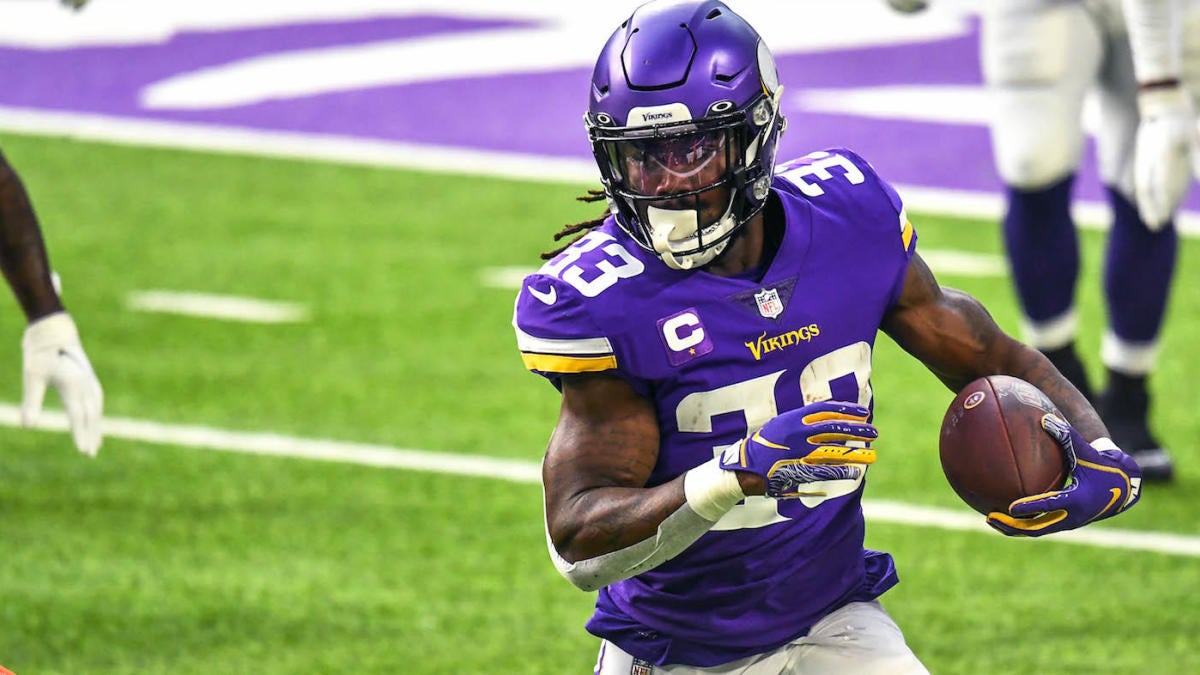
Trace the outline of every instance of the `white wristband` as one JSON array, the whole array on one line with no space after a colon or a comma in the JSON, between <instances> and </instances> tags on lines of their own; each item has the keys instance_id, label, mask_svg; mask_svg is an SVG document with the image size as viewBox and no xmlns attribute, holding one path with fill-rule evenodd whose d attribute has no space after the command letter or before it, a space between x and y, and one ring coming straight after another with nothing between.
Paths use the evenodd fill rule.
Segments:
<instances>
[{"instance_id":1,"label":"white wristband","mask_svg":"<svg viewBox=\"0 0 1200 675\"><path fill-rule=\"evenodd\" d=\"M1120 449L1109 437L1101 437L1089 442L1091 446L1098 451L1116 450L1120 451Z\"/></svg>"},{"instance_id":2,"label":"white wristband","mask_svg":"<svg viewBox=\"0 0 1200 675\"><path fill-rule=\"evenodd\" d=\"M684 474L684 486L687 503L696 514L707 520L715 522L746 496L743 492L734 471L722 469L719 464L719 459L714 459L690 470Z\"/></svg>"},{"instance_id":3,"label":"white wristband","mask_svg":"<svg viewBox=\"0 0 1200 675\"><path fill-rule=\"evenodd\" d=\"M1141 117L1152 117L1177 112L1190 113L1190 101L1187 94L1182 87L1175 86L1138 92L1137 97L1137 103Z\"/></svg>"},{"instance_id":4,"label":"white wristband","mask_svg":"<svg viewBox=\"0 0 1200 675\"><path fill-rule=\"evenodd\" d=\"M22 342L24 349L46 346L56 347L73 344L78 344L80 340L77 329L69 313L64 310L40 317L27 325Z\"/></svg>"}]
</instances>

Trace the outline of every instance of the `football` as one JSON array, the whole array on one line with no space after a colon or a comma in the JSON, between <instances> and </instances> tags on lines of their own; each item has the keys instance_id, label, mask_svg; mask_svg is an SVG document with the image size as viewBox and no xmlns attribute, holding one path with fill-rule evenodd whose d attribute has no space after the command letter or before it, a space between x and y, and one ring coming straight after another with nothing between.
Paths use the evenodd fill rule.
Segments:
<instances>
[{"instance_id":1,"label":"football","mask_svg":"<svg viewBox=\"0 0 1200 675\"><path fill-rule=\"evenodd\" d=\"M1060 446L1041 428L1041 418L1048 413L1062 415L1044 393L1026 381L1011 376L993 375L977 379L961 390L947 410L940 429L939 450L942 467L949 484L964 502L980 513L1005 512L1012 500L1061 488L1068 475L1066 456Z\"/></svg>"}]
</instances>

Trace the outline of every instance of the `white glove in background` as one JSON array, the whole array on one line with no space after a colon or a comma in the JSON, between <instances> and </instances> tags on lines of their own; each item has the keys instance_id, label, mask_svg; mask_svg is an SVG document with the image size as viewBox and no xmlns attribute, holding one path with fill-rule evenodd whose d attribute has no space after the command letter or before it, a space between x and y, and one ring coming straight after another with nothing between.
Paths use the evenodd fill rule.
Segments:
<instances>
[{"instance_id":1,"label":"white glove in background","mask_svg":"<svg viewBox=\"0 0 1200 675\"><path fill-rule=\"evenodd\" d=\"M75 324L67 312L58 312L35 321L26 328L22 342L23 356L23 399L21 411L22 424L27 427L35 425L41 411L47 387L52 386L58 391L68 417L74 442L79 451L90 456L96 456L102 441L101 423L103 404L103 391L81 344Z\"/></svg>"},{"instance_id":2,"label":"white glove in background","mask_svg":"<svg viewBox=\"0 0 1200 675\"><path fill-rule=\"evenodd\" d=\"M1192 178L1191 152L1198 141L1196 119L1186 92L1180 86L1139 92L1138 102L1141 118L1136 137L1134 172L1135 195L1139 213L1147 227L1153 231L1158 231L1171 219L1185 197Z\"/></svg>"}]
</instances>

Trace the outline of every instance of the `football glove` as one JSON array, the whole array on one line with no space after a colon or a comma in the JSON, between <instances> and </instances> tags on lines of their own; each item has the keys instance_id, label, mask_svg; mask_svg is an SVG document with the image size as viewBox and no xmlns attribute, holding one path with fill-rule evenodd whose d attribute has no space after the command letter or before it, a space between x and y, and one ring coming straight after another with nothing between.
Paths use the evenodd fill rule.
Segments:
<instances>
[{"instance_id":1,"label":"football glove","mask_svg":"<svg viewBox=\"0 0 1200 675\"><path fill-rule=\"evenodd\" d=\"M1048 413L1042 419L1042 428L1062 447L1067 458L1069 483L1062 489L1016 500L1009 505L1008 513L994 512L988 515L987 523L1005 535L1036 537L1081 527L1091 522L1111 517L1132 507L1140 498L1142 472L1132 458L1114 446L1110 449L1098 450L1064 420Z\"/></svg>"},{"instance_id":2,"label":"football glove","mask_svg":"<svg viewBox=\"0 0 1200 675\"><path fill-rule=\"evenodd\" d=\"M1196 122L1187 94L1182 88L1176 86L1139 92L1138 102L1141 118L1136 137L1134 172L1135 195L1139 213L1146 226L1152 231L1159 231L1171 220L1186 194L1192 177L1191 153L1198 140Z\"/></svg>"},{"instance_id":3,"label":"football glove","mask_svg":"<svg viewBox=\"0 0 1200 675\"><path fill-rule=\"evenodd\" d=\"M870 413L866 407L844 402L822 401L780 414L770 420L758 431L739 443L731 446L721 455L720 465L722 469L756 473L764 478L767 496L782 499L826 496L825 489L814 484L830 481L858 481L868 465L876 460L875 450L848 445L850 441L869 442L878 437L877 429L866 421Z\"/></svg>"},{"instance_id":4,"label":"football glove","mask_svg":"<svg viewBox=\"0 0 1200 675\"><path fill-rule=\"evenodd\" d=\"M103 402L103 391L81 344L75 324L67 312L58 312L32 322L26 329L22 340L23 356L23 400L21 412L22 425L28 427L35 425L41 410L47 387L52 386L57 390L65 408L74 442L79 451L90 456L96 456L102 440L101 421Z\"/></svg>"}]
</instances>

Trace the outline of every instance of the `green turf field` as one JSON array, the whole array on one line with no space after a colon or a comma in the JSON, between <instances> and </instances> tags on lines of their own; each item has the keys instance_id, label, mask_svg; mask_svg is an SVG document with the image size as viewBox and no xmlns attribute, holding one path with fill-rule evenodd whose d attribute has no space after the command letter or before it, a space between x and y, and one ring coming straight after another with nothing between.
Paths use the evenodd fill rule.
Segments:
<instances>
[{"instance_id":1,"label":"green turf field","mask_svg":"<svg viewBox=\"0 0 1200 675\"><path fill-rule=\"evenodd\" d=\"M105 386L107 416L536 461L557 414L557 393L522 368L510 327L514 290L486 288L479 279L488 267L534 266L560 224L593 216L594 208L572 202L580 188L300 162L111 146L4 134L0 145L26 180L90 357ZM582 630L593 599L557 576L545 552L537 484L279 458L251 457L109 438L94 462L75 453L66 434L0 428L0 663L19 673L590 673L597 643ZM868 545L894 552L903 582L882 599L933 673L1200 673L1200 559L868 521ZM1200 276L1197 241L1186 240L1165 338L1155 420L1179 460L1179 480L1172 488L1149 487L1139 508L1102 526L1199 536L1200 423L1193 411L1200 405ZM881 439L867 497L965 510L943 480L935 449L937 426L952 394L881 336L873 381ZM220 293L304 303L312 321L291 325L257 325L129 311L126 294L149 289ZM923 248L999 253L999 233L993 224L912 214ZM1102 316L1097 279L1102 236L1087 231L1081 304L1087 354L1095 366ZM4 294L0 345L6 345L0 403L20 399L20 313ZM980 296L1003 326L1015 331L1016 316L1008 279L943 276L942 281Z\"/></svg>"}]
</instances>

